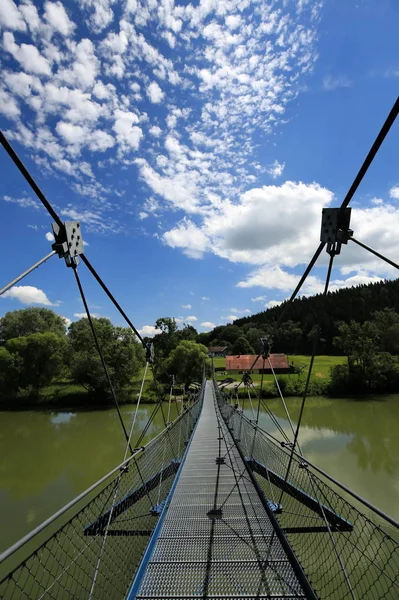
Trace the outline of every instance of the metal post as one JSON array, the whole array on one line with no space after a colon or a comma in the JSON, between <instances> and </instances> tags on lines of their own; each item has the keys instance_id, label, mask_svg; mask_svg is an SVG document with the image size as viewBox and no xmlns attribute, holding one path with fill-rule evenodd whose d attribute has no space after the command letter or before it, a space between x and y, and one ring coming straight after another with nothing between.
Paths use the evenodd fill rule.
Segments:
<instances>
[{"instance_id":1,"label":"metal post","mask_svg":"<svg viewBox=\"0 0 399 600\"><path fill-rule=\"evenodd\" d=\"M45 262L50 258L56 254L54 250L48 254L20 275L7 284L1 289L0 290L0 296L10 289L11 287L20 281L29 274L35 269Z\"/></svg>"}]
</instances>

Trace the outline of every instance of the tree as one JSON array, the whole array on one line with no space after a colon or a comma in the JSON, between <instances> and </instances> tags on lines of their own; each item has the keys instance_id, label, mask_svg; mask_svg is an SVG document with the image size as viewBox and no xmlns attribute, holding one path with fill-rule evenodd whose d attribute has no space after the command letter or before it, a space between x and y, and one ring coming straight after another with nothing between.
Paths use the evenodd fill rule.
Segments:
<instances>
[{"instance_id":1,"label":"tree","mask_svg":"<svg viewBox=\"0 0 399 600\"><path fill-rule=\"evenodd\" d=\"M176 346L178 342L177 334L178 326L175 319L170 317L158 318L155 324L155 328L161 331L161 333L155 336L153 341L157 363L160 365L163 359L167 357Z\"/></svg>"},{"instance_id":2,"label":"tree","mask_svg":"<svg viewBox=\"0 0 399 600\"><path fill-rule=\"evenodd\" d=\"M53 311L46 308L41 308L33 307L15 311L7 312L4 317L0 318L0 342L5 342L10 339L37 333L44 333L51 332L63 337L66 332L65 320Z\"/></svg>"},{"instance_id":3,"label":"tree","mask_svg":"<svg viewBox=\"0 0 399 600\"><path fill-rule=\"evenodd\" d=\"M255 353L252 347L248 341L244 336L240 336L234 343L232 347L232 353L235 354L253 354Z\"/></svg>"},{"instance_id":4,"label":"tree","mask_svg":"<svg viewBox=\"0 0 399 600\"><path fill-rule=\"evenodd\" d=\"M241 329L235 325L227 325L224 329L222 336L228 343L233 344L240 335L242 335Z\"/></svg>"},{"instance_id":5,"label":"tree","mask_svg":"<svg viewBox=\"0 0 399 600\"><path fill-rule=\"evenodd\" d=\"M332 389L337 391L346 390L355 393L359 393L370 390L379 391L396 391L399 377L399 372L395 360L389 353L380 351L380 341L382 333L375 322L367 321L362 324L352 321L348 323L340 323L338 327L340 335L333 340L348 356L346 369L334 367L331 374L332 384Z\"/></svg>"},{"instance_id":6,"label":"tree","mask_svg":"<svg viewBox=\"0 0 399 600\"><path fill-rule=\"evenodd\" d=\"M196 341L198 334L197 330L191 325L189 324L184 323L182 329L177 331L176 334L176 338L178 342L185 340L187 340Z\"/></svg>"},{"instance_id":7,"label":"tree","mask_svg":"<svg viewBox=\"0 0 399 600\"><path fill-rule=\"evenodd\" d=\"M386 308L384 309L373 313L372 318L379 332L380 338L380 349L383 351L390 352L394 354L399 354L399 314L395 312L393 308Z\"/></svg>"},{"instance_id":8,"label":"tree","mask_svg":"<svg viewBox=\"0 0 399 600\"><path fill-rule=\"evenodd\" d=\"M64 368L67 349L67 343L66 336L61 336L52 332L38 333L11 339L6 342L6 350L13 356L14 366L17 372L18 382L18 387L27 389L31 387L36 393L44 386L50 384L53 379L61 374Z\"/></svg>"},{"instance_id":9,"label":"tree","mask_svg":"<svg viewBox=\"0 0 399 600\"><path fill-rule=\"evenodd\" d=\"M18 390L18 369L16 363L15 356L8 351L5 347L0 346L0 396L5 397L14 396Z\"/></svg>"},{"instance_id":10,"label":"tree","mask_svg":"<svg viewBox=\"0 0 399 600\"><path fill-rule=\"evenodd\" d=\"M174 374L178 383L184 384L186 390L193 381L201 381L204 362L206 360L208 352L206 347L189 340L184 340L172 351L167 361L167 369L170 374Z\"/></svg>"},{"instance_id":11,"label":"tree","mask_svg":"<svg viewBox=\"0 0 399 600\"><path fill-rule=\"evenodd\" d=\"M131 398L132 388L131 390L132 378L137 375L144 362L144 352L142 346L137 342L131 329L114 326L108 319L100 318L93 321L101 350L113 385L119 396L125 399ZM73 379L91 392L108 399L110 392L106 376L98 354L88 320L82 319L71 324L68 335L71 353L70 366Z\"/></svg>"}]
</instances>

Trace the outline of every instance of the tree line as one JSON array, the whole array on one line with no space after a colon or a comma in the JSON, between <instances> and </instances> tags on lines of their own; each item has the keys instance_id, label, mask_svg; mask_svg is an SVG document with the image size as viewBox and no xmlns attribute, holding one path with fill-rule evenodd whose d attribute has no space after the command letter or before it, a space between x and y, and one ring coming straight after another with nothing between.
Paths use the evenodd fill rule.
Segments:
<instances>
[{"instance_id":1,"label":"tree line","mask_svg":"<svg viewBox=\"0 0 399 600\"><path fill-rule=\"evenodd\" d=\"M98 355L88 320L84 319L74 322L67 328L64 319L49 309L43 308L28 308L7 313L0 320L0 399L6 401L12 398L38 398L41 389L55 382L72 382L82 387L92 396L103 402L108 402L109 388L101 362ZM144 363L144 351L129 328L115 327L107 318L94 319L97 336L114 386L121 399L128 397L132 390L132 377L139 372Z\"/></svg>"},{"instance_id":2,"label":"tree line","mask_svg":"<svg viewBox=\"0 0 399 600\"><path fill-rule=\"evenodd\" d=\"M41 390L53 384L57 386L76 384L86 392L78 398L79 403L94 402L101 405L112 401L109 384L87 319L83 318L66 326L65 320L53 311L46 308L27 308L6 313L0 320L0 402L6 405L15 405L15 400L32 403L39 402ZM187 389L193 381L201 381L202 368L208 349L196 343L197 331L189 325L178 331L175 319L166 318L157 320L157 327L160 332L155 341L156 357L155 369L158 373L159 385L149 377L146 389L146 399L154 400L167 395L173 375L175 384ZM145 350L132 331L128 328L113 325L108 318L94 318L93 322L98 340L111 381L119 402L130 402L135 400L145 361Z\"/></svg>"}]
</instances>

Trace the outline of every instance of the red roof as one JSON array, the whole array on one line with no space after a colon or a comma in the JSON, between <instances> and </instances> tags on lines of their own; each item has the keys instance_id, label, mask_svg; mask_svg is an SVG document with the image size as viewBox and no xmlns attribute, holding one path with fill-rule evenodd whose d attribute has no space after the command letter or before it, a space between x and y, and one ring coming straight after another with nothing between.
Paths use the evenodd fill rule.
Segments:
<instances>
[{"instance_id":1,"label":"red roof","mask_svg":"<svg viewBox=\"0 0 399 600\"><path fill-rule=\"evenodd\" d=\"M226 370L250 370L251 368L256 369L263 369L263 358L260 356L253 367L252 366L256 358L256 355L236 355L232 356L226 356ZM269 358L265 360L264 369L270 369L269 359L274 370L275 369L289 369L287 358L285 354L270 354Z\"/></svg>"}]
</instances>

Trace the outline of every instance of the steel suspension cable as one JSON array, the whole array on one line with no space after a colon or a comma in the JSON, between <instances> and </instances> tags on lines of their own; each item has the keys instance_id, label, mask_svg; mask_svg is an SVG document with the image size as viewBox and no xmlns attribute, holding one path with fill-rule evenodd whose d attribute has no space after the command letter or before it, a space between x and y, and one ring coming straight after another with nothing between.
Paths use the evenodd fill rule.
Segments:
<instances>
[{"instance_id":1,"label":"steel suspension cable","mask_svg":"<svg viewBox=\"0 0 399 600\"><path fill-rule=\"evenodd\" d=\"M310 362L303 396L302 400L295 433L293 441L286 473L279 500L279 504L281 504L282 498L288 482L288 478L293 459L294 453L297 443L307 396L315 357L317 351L318 341L318 333L314 339L312 354ZM328 291L334 258L334 253L331 253L326 278L325 285L322 297L324 308L325 301Z\"/></svg>"},{"instance_id":2,"label":"steel suspension cable","mask_svg":"<svg viewBox=\"0 0 399 600\"><path fill-rule=\"evenodd\" d=\"M0 139L1 143L8 154L28 183L50 215L59 226L63 228L63 223L61 219L33 178L4 135L0 130ZM85 255L81 255L82 260L100 285L104 291L144 346L145 346L144 340L124 311L89 261Z\"/></svg>"},{"instance_id":3,"label":"steel suspension cable","mask_svg":"<svg viewBox=\"0 0 399 600\"><path fill-rule=\"evenodd\" d=\"M124 456L124 460L126 459L129 448L131 448L131 440L136 420L141 399L145 381L147 373L148 367L148 362L147 360L145 367L139 394L137 401L133 419L127 442Z\"/></svg>"},{"instance_id":4,"label":"steel suspension cable","mask_svg":"<svg viewBox=\"0 0 399 600\"><path fill-rule=\"evenodd\" d=\"M356 244L365 249L369 252L386 262L390 265L399 270L399 265L370 247L351 236L349 240L354 242Z\"/></svg>"},{"instance_id":5,"label":"steel suspension cable","mask_svg":"<svg viewBox=\"0 0 399 600\"><path fill-rule=\"evenodd\" d=\"M349 204L372 162L377 154L386 136L391 128L397 117L399 112L399 98L398 96L391 110L375 140L359 171L354 180L339 209L343 210L348 207Z\"/></svg>"},{"instance_id":6,"label":"steel suspension cable","mask_svg":"<svg viewBox=\"0 0 399 600\"><path fill-rule=\"evenodd\" d=\"M140 444L152 423L160 407L160 402L158 401L155 406L144 428L143 429L137 442L137 446L140 447Z\"/></svg>"},{"instance_id":7,"label":"steel suspension cable","mask_svg":"<svg viewBox=\"0 0 399 600\"><path fill-rule=\"evenodd\" d=\"M275 384L279 393L287 418L288 421L294 438L295 438L295 432L293 424L283 395L277 378L271 362L270 357L268 357L268 362L274 378ZM298 449L300 453L301 455L302 453L298 441Z\"/></svg>"},{"instance_id":8,"label":"steel suspension cable","mask_svg":"<svg viewBox=\"0 0 399 600\"><path fill-rule=\"evenodd\" d=\"M94 340L97 351L99 355L106 378L114 401L122 428L130 451L133 455L133 451L130 445L129 437L122 417L119 405L111 379L109 373L98 338L95 328L80 279L76 266L73 269L73 270L80 294L87 316L90 327Z\"/></svg>"},{"instance_id":9,"label":"steel suspension cable","mask_svg":"<svg viewBox=\"0 0 399 600\"><path fill-rule=\"evenodd\" d=\"M268 407L266 402L258 396L256 389L252 382L252 386L255 394L262 404L262 407L265 408L269 416L282 436L285 440L286 442L290 443L290 442L289 438L273 413L269 407Z\"/></svg>"}]
</instances>

